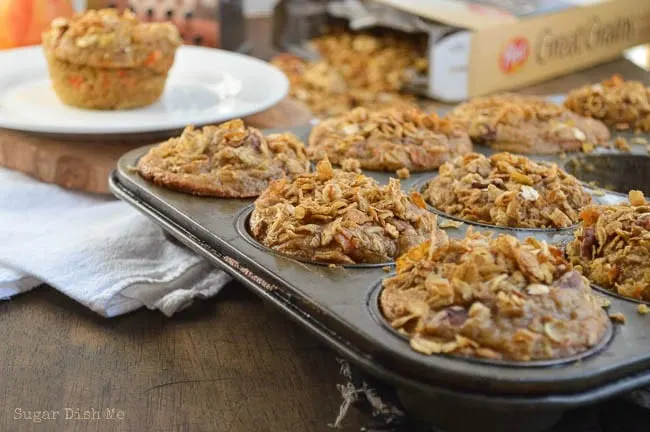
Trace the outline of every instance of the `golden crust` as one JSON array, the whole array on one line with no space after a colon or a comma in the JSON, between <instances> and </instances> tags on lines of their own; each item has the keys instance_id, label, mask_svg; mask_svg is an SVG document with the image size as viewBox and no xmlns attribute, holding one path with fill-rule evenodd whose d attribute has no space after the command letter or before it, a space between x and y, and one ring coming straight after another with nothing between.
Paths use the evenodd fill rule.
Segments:
<instances>
[{"instance_id":1,"label":"golden crust","mask_svg":"<svg viewBox=\"0 0 650 432\"><path fill-rule=\"evenodd\" d=\"M316 172L298 176L292 181L284 179L273 182L255 202L255 208L250 219L250 229L253 236L263 244L276 251L289 256L307 261L340 264L369 263L382 263L391 261L411 247L425 240L435 227L436 217L425 209L424 200L417 194L409 196L402 191L398 180L393 179L385 186L362 174L332 169L332 165L326 159L318 163Z\"/></svg>"},{"instance_id":2,"label":"golden crust","mask_svg":"<svg viewBox=\"0 0 650 432\"><path fill-rule=\"evenodd\" d=\"M436 114L427 114L415 109L370 111L363 108L357 108L348 114L322 121L314 127L310 136L308 149L312 159L321 159L327 156L334 164L341 165L348 159L358 159L361 168L382 171L394 171L405 168L412 172L434 170L451 158L471 151L472 145L468 136L446 120L438 118Z\"/></svg>"},{"instance_id":3,"label":"golden crust","mask_svg":"<svg viewBox=\"0 0 650 432\"><path fill-rule=\"evenodd\" d=\"M413 249L398 259L396 276L384 279L379 301L382 312L393 328L409 336L412 349L427 355L442 353L474 357L523 361L557 359L581 353L598 344L606 334L610 323L598 300L592 293L588 281L570 268L559 249L532 238L522 242L511 236L502 235L494 238L470 230L464 239L449 239L442 231L435 232L430 240Z\"/></svg>"},{"instance_id":4,"label":"golden crust","mask_svg":"<svg viewBox=\"0 0 650 432\"><path fill-rule=\"evenodd\" d=\"M599 121L574 114L565 108L539 98L506 93L494 96L475 98L451 111L449 118L466 126L470 136L475 144L483 144L499 150L521 153L548 154L570 151L578 151L587 143L596 146L605 144L610 137L608 128Z\"/></svg>"},{"instance_id":5,"label":"golden crust","mask_svg":"<svg viewBox=\"0 0 650 432\"><path fill-rule=\"evenodd\" d=\"M180 137L173 138L151 149L138 161L137 170L146 179L162 186L197 195L231 198L248 198L258 196L268 185L270 181L288 176L298 175L309 171L309 162L305 154L304 145L292 134L275 134L264 137L257 129L246 127L241 120L234 120L218 126L207 126L200 130L189 127L185 129Z\"/></svg>"}]
</instances>

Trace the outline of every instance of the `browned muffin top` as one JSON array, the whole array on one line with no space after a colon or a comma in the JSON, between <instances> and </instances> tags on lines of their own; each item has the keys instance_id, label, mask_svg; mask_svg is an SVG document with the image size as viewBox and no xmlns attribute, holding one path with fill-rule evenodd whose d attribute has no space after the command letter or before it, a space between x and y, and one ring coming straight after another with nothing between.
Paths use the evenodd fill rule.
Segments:
<instances>
[{"instance_id":1,"label":"browned muffin top","mask_svg":"<svg viewBox=\"0 0 650 432\"><path fill-rule=\"evenodd\" d=\"M293 135L288 133L263 136L259 130L246 126L242 120L236 119L217 126L206 126L201 131L188 126L180 137L174 138L152 148L139 161L137 167L142 176L160 185L194 194L224 197L254 197L259 195L268 185L271 180L304 173L309 171L309 162L306 156L304 145Z\"/></svg>"},{"instance_id":2,"label":"browned muffin top","mask_svg":"<svg viewBox=\"0 0 650 432\"><path fill-rule=\"evenodd\" d=\"M585 206L591 203L591 197L582 187L577 179L553 164L535 162L526 157L507 153L498 153L488 157L475 152L458 158L441 166L438 175L428 185L424 193L425 199L437 209L453 216L477 222L509 227L534 228L555 228L568 227L578 222L579 211Z\"/></svg>"},{"instance_id":3,"label":"browned muffin top","mask_svg":"<svg viewBox=\"0 0 650 432\"><path fill-rule=\"evenodd\" d=\"M425 240L435 226L436 217L425 209L424 200L417 194L408 196L401 190L399 180L393 179L384 187L365 175L333 169L328 160L322 160L317 166L316 172L297 176L294 180L283 179L272 183L257 200L250 221L250 228L254 237L263 244L288 256L310 261L341 264L390 262L413 246Z\"/></svg>"},{"instance_id":4,"label":"browned muffin top","mask_svg":"<svg viewBox=\"0 0 650 432\"><path fill-rule=\"evenodd\" d=\"M580 116L559 105L537 97L505 93L492 96L475 98L455 108L449 115L452 120L466 125L469 135L475 143L487 145L497 149L522 153L534 153L545 154L579 150L585 146L603 145L610 137L607 127L599 121Z\"/></svg>"},{"instance_id":5,"label":"browned muffin top","mask_svg":"<svg viewBox=\"0 0 650 432\"><path fill-rule=\"evenodd\" d=\"M625 81L620 75L615 75L599 84L586 85L570 92L565 102L567 108L581 115L598 119L609 125L614 126L619 130L636 129L646 132L650 132L650 88L638 81Z\"/></svg>"},{"instance_id":6,"label":"browned muffin top","mask_svg":"<svg viewBox=\"0 0 650 432\"><path fill-rule=\"evenodd\" d=\"M430 240L408 252L397 261L397 275L384 280L380 300L381 311L392 326L409 337L412 349L425 354L449 353L464 356L525 361L563 358L580 353L599 343L607 332L610 323L597 298L592 294L588 281L570 268L559 249L530 237L522 242L511 236L503 235L493 238L470 230L464 239L449 239L444 232L437 231Z\"/></svg>"},{"instance_id":7,"label":"browned muffin top","mask_svg":"<svg viewBox=\"0 0 650 432\"><path fill-rule=\"evenodd\" d=\"M321 159L327 156L332 162L343 166L346 159L357 159L361 168L373 170L393 171L403 168L413 171L433 170L452 157L471 151L472 146L468 135L449 121L439 118L435 113L428 114L416 109L397 110L393 109L370 111L364 108L358 108L346 114L323 121L314 128L309 139L309 150L313 158Z\"/></svg>"},{"instance_id":8,"label":"browned muffin top","mask_svg":"<svg viewBox=\"0 0 650 432\"><path fill-rule=\"evenodd\" d=\"M575 238L567 247L567 255L576 268L596 284L613 291L621 295L641 300L650 301L650 205L639 190L629 192L630 204L588 206L581 214L582 224L575 234Z\"/></svg>"},{"instance_id":9,"label":"browned muffin top","mask_svg":"<svg viewBox=\"0 0 650 432\"><path fill-rule=\"evenodd\" d=\"M120 14L116 9L103 9L101 10L90 10L76 15L70 19L58 18L53 21L43 34L43 40L46 51L50 51L58 60L95 67L108 68L130 68L145 67L153 69L171 67L174 51L182 42L178 30L170 23L140 23L129 9Z\"/></svg>"}]
</instances>

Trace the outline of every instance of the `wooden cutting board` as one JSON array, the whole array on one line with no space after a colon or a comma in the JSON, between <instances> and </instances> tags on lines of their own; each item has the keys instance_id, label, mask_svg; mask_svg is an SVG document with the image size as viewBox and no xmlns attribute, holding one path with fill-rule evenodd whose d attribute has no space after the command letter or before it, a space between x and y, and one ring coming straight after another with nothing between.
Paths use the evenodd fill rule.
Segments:
<instances>
[{"instance_id":1,"label":"wooden cutting board","mask_svg":"<svg viewBox=\"0 0 650 432\"><path fill-rule=\"evenodd\" d=\"M0 166L20 171L42 181L56 184L68 188L103 194L110 193L107 180L119 157L131 149L163 140L166 136L146 134L124 136L102 137L100 141L96 136L78 138L71 142L68 137L47 136L0 129ZM246 118L247 124L260 128L288 128L307 124L312 116L308 109L304 105L289 99L285 99L271 109Z\"/></svg>"}]
</instances>

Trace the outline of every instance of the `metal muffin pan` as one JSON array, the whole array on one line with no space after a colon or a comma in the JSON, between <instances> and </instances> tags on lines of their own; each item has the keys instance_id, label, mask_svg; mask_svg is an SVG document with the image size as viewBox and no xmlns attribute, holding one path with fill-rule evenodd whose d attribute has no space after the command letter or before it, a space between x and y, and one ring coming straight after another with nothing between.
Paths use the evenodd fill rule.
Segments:
<instances>
[{"instance_id":1,"label":"metal muffin pan","mask_svg":"<svg viewBox=\"0 0 650 432\"><path fill-rule=\"evenodd\" d=\"M139 210L178 240L228 272L252 290L281 309L286 314L311 331L360 368L395 386L407 410L447 430L464 430L472 422L486 430L541 430L568 408L598 401L650 384L650 349L647 345L650 318L638 315L636 302L603 293L611 299L610 311L623 313L627 319L627 325L613 324L611 338L578 360L524 365L513 362L493 362L469 360L461 357L437 355L427 356L411 350L406 340L383 322L375 305L378 285L387 275L385 264L372 266L329 266L298 261L268 250L242 231L253 200L220 199L197 197L159 187L142 179L133 168L149 146L124 154L109 180L113 193ZM572 229L543 231L489 227L465 223L459 227L446 230L451 237L462 237L469 225L480 231L506 232L522 239L531 235L555 244L564 243L572 237ZM433 177L435 172L416 174L401 182L404 190L420 187L425 180ZM613 203L626 201L626 195L608 192L602 196L593 196L597 202ZM450 406L466 406L473 415L450 418L446 413ZM392 173L364 172L384 184ZM309 127L292 131L305 140ZM545 155L534 159L564 161ZM491 153L490 149L475 146L477 152ZM439 214L439 223L449 219Z\"/></svg>"}]
</instances>

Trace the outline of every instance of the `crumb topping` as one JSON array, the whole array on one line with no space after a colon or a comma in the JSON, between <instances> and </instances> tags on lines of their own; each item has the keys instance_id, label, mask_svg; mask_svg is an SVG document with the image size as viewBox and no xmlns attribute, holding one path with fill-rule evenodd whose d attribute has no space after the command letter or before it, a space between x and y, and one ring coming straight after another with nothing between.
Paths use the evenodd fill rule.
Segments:
<instances>
[{"instance_id":1,"label":"crumb topping","mask_svg":"<svg viewBox=\"0 0 650 432\"><path fill-rule=\"evenodd\" d=\"M520 156L509 153L498 153L488 157L481 154L473 153L458 157L440 167L439 174L427 185L424 195L428 202L440 211L467 220L500 226L530 228L559 228L568 227L578 222L580 209L592 202L590 195L584 191L578 180L561 169L555 164L537 163L524 156Z\"/></svg>"},{"instance_id":2,"label":"crumb topping","mask_svg":"<svg viewBox=\"0 0 650 432\"><path fill-rule=\"evenodd\" d=\"M640 191L629 191L630 204L589 206L583 210L580 216L582 220L581 227L576 231L574 240L567 245L567 255L576 268L589 278L592 282L621 295L641 300L650 301L650 205Z\"/></svg>"},{"instance_id":3,"label":"crumb topping","mask_svg":"<svg viewBox=\"0 0 650 432\"><path fill-rule=\"evenodd\" d=\"M327 156L333 163L340 164L346 159L353 158L358 160L362 168L368 169L390 171L406 168L410 171L433 170L450 157L471 151L471 141L458 125L439 117L434 113L428 114L416 109L400 110L390 109L373 111L362 108L357 108L347 114L326 120L315 127L310 137L309 148L312 158L321 159Z\"/></svg>"},{"instance_id":4,"label":"crumb topping","mask_svg":"<svg viewBox=\"0 0 650 432\"><path fill-rule=\"evenodd\" d=\"M559 249L530 237L522 242L511 236L503 235L493 238L470 230L464 239L449 239L443 231L435 232L430 239L398 259L396 276L384 279L380 300L381 311L393 327L407 334L413 349L424 354L449 353L464 356L522 361L561 358L583 352L601 341L609 326L608 318L585 278L571 270Z\"/></svg>"},{"instance_id":5,"label":"crumb topping","mask_svg":"<svg viewBox=\"0 0 650 432\"><path fill-rule=\"evenodd\" d=\"M306 156L304 145L293 134L287 133L264 136L259 130L246 126L242 120L237 119L215 126L207 126L201 129L187 127L179 137L171 139L151 149L138 163L138 170L147 178L157 179L162 183L177 184L177 188L193 190L193 192L206 195L250 197L259 195L271 180L301 174L309 171L309 162Z\"/></svg>"},{"instance_id":6,"label":"crumb topping","mask_svg":"<svg viewBox=\"0 0 650 432\"><path fill-rule=\"evenodd\" d=\"M418 194L406 195L400 188L400 182L393 178L385 187L365 175L333 169L328 159L318 163L316 172L297 176L293 181L283 179L273 182L257 200L250 221L250 228L254 237L263 244L281 253L304 260L342 264L390 262L413 246L425 240L436 225L436 217L424 208L424 202Z\"/></svg>"},{"instance_id":7,"label":"crumb topping","mask_svg":"<svg viewBox=\"0 0 650 432\"><path fill-rule=\"evenodd\" d=\"M650 132L650 88L637 81L626 81L619 75L613 75L610 79L591 85L586 85L570 92L565 102L567 108L582 115L598 119L609 125L613 126L618 130L636 129L645 132Z\"/></svg>"}]
</instances>

